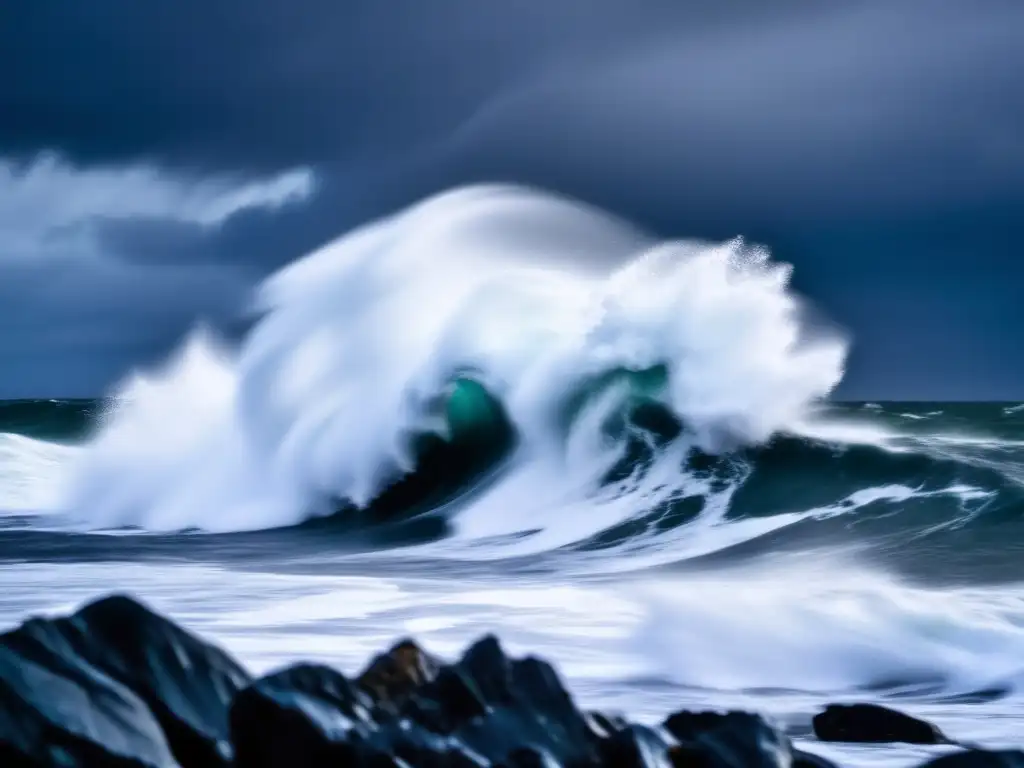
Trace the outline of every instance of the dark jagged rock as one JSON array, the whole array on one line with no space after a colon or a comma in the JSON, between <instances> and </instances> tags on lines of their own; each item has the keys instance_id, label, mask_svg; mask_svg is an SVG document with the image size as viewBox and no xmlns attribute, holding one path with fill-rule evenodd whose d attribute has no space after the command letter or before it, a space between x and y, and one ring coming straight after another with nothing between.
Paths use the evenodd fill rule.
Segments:
<instances>
[{"instance_id":1,"label":"dark jagged rock","mask_svg":"<svg viewBox=\"0 0 1024 768\"><path fill-rule=\"evenodd\" d=\"M929 745L952 743L937 727L930 723L889 708L872 704L853 704L849 705L828 705L824 712L815 715L812 722L815 735L822 741L860 743L907 743Z\"/></svg>"},{"instance_id":2,"label":"dark jagged rock","mask_svg":"<svg viewBox=\"0 0 1024 768\"><path fill-rule=\"evenodd\" d=\"M233 696L252 681L248 673L224 651L205 642L128 597L112 596L86 606L64 622L58 622L75 644L79 655L134 691L148 706L159 722L178 761L189 768L216 768L230 763L231 757L228 726L228 712Z\"/></svg>"},{"instance_id":3,"label":"dark jagged rock","mask_svg":"<svg viewBox=\"0 0 1024 768\"><path fill-rule=\"evenodd\" d=\"M322 665L298 665L259 680L236 696L230 711L230 732L235 754L235 764L241 768L255 768L288 765L328 765L348 755L351 750L350 733L367 734L375 727L370 715L373 700L340 673Z\"/></svg>"},{"instance_id":4,"label":"dark jagged rock","mask_svg":"<svg viewBox=\"0 0 1024 768\"><path fill-rule=\"evenodd\" d=\"M318 665L297 665L259 680L236 696L230 715L232 738L235 749L235 765L239 768L266 768L295 765L389 765L396 759L425 768L485 768L489 763L455 740L400 719L377 702L364 688L333 669Z\"/></svg>"},{"instance_id":5,"label":"dark jagged rock","mask_svg":"<svg viewBox=\"0 0 1024 768\"><path fill-rule=\"evenodd\" d=\"M17 739L0 730L0 740L16 743L35 738L52 745L63 739L54 732L65 732L105 746L142 764L159 765L178 763L189 768L221 768L231 761L226 715L231 697L250 681L243 669L222 651L202 641L128 597L116 595L96 601L67 618L29 620L0 640L8 664L0 675L5 692L6 709L23 710L10 716L10 726L0 716L0 728L19 733ZM70 759L89 766L99 759L74 754ZM52 753L50 762L65 764L59 753ZM38 701L25 700L26 685ZM24 752L41 754L36 746Z\"/></svg>"},{"instance_id":6,"label":"dark jagged rock","mask_svg":"<svg viewBox=\"0 0 1024 768\"><path fill-rule=\"evenodd\" d=\"M142 700L158 722L176 761L191 768L218 768L231 762L227 717L231 698L251 680L246 672L223 651L204 642L129 597L114 595L89 604L68 618L28 622L14 635L13 647L30 654L44 647L59 655L69 664L91 667L129 689Z\"/></svg>"},{"instance_id":7,"label":"dark jagged rock","mask_svg":"<svg viewBox=\"0 0 1024 768\"><path fill-rule=\"evenodd\" d=\"M793 751L790 739L759 715L735 711L726 713L681 711L670 716L664 723L665 729L692 753L701 755L701 765L711 768L788 768L793 760Z\"/></svg>"},{"instance_id":8,"label":"dark jagged rock","mask_svg":"<svg viewBox=\"0 0 1024 768\"><path fill-rule=\"evenodd\" d=\"M33 618L14 631L0 635L0 765L21 768L91 768L96 765L117 768L171 768L176 762L157 721L144 702L130 690L84 660L53 621Z\"/></svg>"},{"instance_id":9,"label":"dark jagged rock","mask_svg":"<svg viewBox=\"0 0 1024 768\"><path fill-rule=\"evenodd\" d=\"M591 712L585 713L585 718L592 734L599 739L607 739L628 725L627 720L620 715L615 715L599 712Z\"/></svg>"},{"instance_id":10,"label":"dark jagged rock","mask_svg":"<svg viewBox=\"0 0 1024 768\"><path fill-rule=\"evenodd\" d=\"M971 749L966 751L945 755L934 759L924 764L919 768L1024 768L1024 752L1017 750L992 751L977 749Z\"/></svg>"},{"instance_id":11,"label":"dark jagged rock","mask_svg":"<svg viewBox=\"0 0 1024 768\"><path fill-rule=\"evenodd\" d=\"M582 766L598 765L599 739L572 700L551 666L535 658L510 660L492 636L473 645L458 663L444 666L407 641L373 662L355 683L327 667L297 666L258 681L237 696L231 710L231 729L237 768L268 768L288 763L306 764L375 761L396 757L411 765L458 768L496 764Z\"/></svg>"},{"instance_id":12,"label":"dark jagged rock","mask_svg":"<svg viewBox=\"0 0 1024 768\"><path fill-rule=\"evenodd\" d=\"M437 680L421 689L410 701L406 711L415 719L418 714L425 726L453 736L459 741L493 762L500 762L515 749L526 746L545 750L555 760L564 765L593 765L598 756L598 740L550 664L533 657L516 660L507 657L496 638L489 636L475 643L457 664L439 673ZM431 712L432 720L421 719L424 712Z\"/></svg>"},{"instance_id":13,"label":"dark jagged rock","mask_svg":"<svg viewBox=\"0 0 1024 768\"><path fill-rule=\"evenodd\" d=\"M670 756L670 744L651 728L638 725L630 725L618 731L602 745L601 763L606 766L613 766L617 768L673 768L674 765L685 766L687 762L678 762L683 754L678 751ZM700 764L693 762L695 768Z\"/></svg>"},{"instance_id":14,"label":"dark jagged rock","mask_svg":"<svg viewBox=\"0 0 1024 768\"><path fill-rule=\"evenodd\" d=\"M442 665L441 661L427 653L411 640L403 640L387 652L376 657L357 679L358 685L369 692L378 706L395 712L416 688L435 679Z\"/></svg>"}]
</instances>

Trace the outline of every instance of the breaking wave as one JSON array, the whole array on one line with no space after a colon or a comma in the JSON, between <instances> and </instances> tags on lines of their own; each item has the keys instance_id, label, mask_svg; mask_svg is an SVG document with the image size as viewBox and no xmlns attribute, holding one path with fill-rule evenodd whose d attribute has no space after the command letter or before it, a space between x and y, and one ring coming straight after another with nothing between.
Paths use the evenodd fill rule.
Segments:
<instances>
[{"instance_id":1,"label":"breaking wave","mask_svg":"<svg viewBox=\"0 0 1024 768\"><path fill-rule=\"evenodd\" d=\"M134 375L109 398L88 439L71 446L6 434L0 447L7 513L45 508L87 530L230 532L301 526L359 527L429 515L443 520L443 529L429 544L404 547L403 554L485 561L572 550L577 564L599 557L603 571L698 558L811 524L857 523L857 534L918 536L962 527L983 513L989 518L1019 513L1024 477L1021 441L956 432L940 410L867 406L839 418L820 402L841 379L846 346L840 335L807 325L803 304L788 288L790 269L745 243L658 242L598 210L534 191L507 187L474 187L449 192L349 234L272 275L255 293L255 325L240 345L228 347L200 328L161 369ZM8 407L7 420L45 418ZM992 417L1016 419L1012 405Z\"/></svg>"},{"instance_id":2,"label":"breaking wave","mask_svg":"<svg viewBox=\"0 0 1024 768\"><path fill-rule=\"evenodd\" d=\"M843 339L802 325L802 303L788 288L790 268L771 261L766 250L743 243L658 242L596 209L538 192L510 187L473 187L442 194L384 220L362 227L281 270L260 286L255 300L259 318L239 349L227 349L200 329L160 372L136 375L118 390L95 435L79 456L63 505L97 527L135 526L148 530L228 531L288 526L312 517L365 508L418 472L429 456L472 444L461 459L479 458L455 487L506 460L494 487L471 506L510 507L519 488L528 488L536 504L583 504L608 492L611 475L632 484L632 495L617 491L623 511L607 515L606 523L625 515L640 493L666 498L702 485L678 465L692 450L719 455L764 442L799 419L809 404L828 394L840 379L846 349ZM649 436L629 416L646 402L658 405L682 427L655 452L642 474L614 471ZM435 460L429 474L443 473L459 462Z\"/></svg>"}]
</instances>

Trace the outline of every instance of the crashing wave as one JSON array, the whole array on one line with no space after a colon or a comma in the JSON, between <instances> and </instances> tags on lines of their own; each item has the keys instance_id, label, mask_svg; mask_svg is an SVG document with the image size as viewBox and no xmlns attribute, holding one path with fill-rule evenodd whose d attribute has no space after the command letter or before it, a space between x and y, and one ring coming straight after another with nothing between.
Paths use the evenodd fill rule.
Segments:
<instances>
[{"instance_id":1,"label":"crashing wave","mask_svg":"<svg viewBox=\"0 0 1024 768\"><path fill-rule=\"evenodd\" d=\"M715 454L763 442L800 418L808 404L828 394L841 378L846 348L843 339L804 326L801 301L787 288L791 269L739 240L722 243L653 240L597 209L539 192L511 187L458 188L352 232L272 275L256 292L257 323L238 349L222 349L209 334L199 330L161 372L134 376L120 388L95 437L83 451L65 499L67 509L99 527L130 525L152 530L195 528L212 532L285 526L347 507L363 509L423 463L424 451L461 444L475 419L506 421L514 439L484 463L509 459L493 495L529 478L533 502L583 503L601 491L635 432L618 419L640 400L655 402L672 414L685 429L660 451L660 497L694 485L677 460L691 448Z\"/></svg>"}]
</instances>

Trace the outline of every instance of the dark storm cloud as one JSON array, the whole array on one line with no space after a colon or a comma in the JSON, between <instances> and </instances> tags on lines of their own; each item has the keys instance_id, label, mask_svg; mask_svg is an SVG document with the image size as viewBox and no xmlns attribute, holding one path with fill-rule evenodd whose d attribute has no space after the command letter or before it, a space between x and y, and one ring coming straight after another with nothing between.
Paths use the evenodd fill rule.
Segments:
<instances>
[{"instance_id":1,"label":"dark storm cloud","mask_svg":"<svg viewBox=\"0 0 1024 768\"><path fill-rule=\"evenodd\" d=\"M19 75L5 80L0 95L4 144L13 151L32 152L41 145L61 147L77 160L115 160L140 156L170 158L178 162L273 167L343 159L365 162L365 150L397 145L409 152L416 143L443 134L483 100L525 76L579 56L599 56L643 39L663 24L674 23L686 31L727 22L749 24L764 15L763 2L729 0L712 9L673 0L585 0L482 2L475 0L310 0L299 5L283 0L191 0L160 4L122 0L64 3L44 1L5 5L0 31L0 55L7 71ZM780 0L774 13L815 5L811 0Z\"/></svg>"},{"instance_id":2,"label":"dark storm cloud","mask_svg":"<svg viewBox=\"0 0 1024 768\"><path fill-rule=\"evenodd\" d=\"M497 97L468 122L452 141L452 152L482 176L527 174L589 195L596 193L615 207L633 206L639 215L671 221L683 210L699 220L725 217L741 223L756 219L844 218L977 204L995 199L1024 202L1024 89L1019 84L1024 65L1024 3L982 2L973 3L907 3L833 4L833 12L754 26L705 30L700 36L671 34L611 60L568 68Z\"/></svg>"},{"instance_id":3,"label":"dark storm cloud","mask_svg":"<svg viewBox=\"0 0 1024 768\"><path fill-rule=\"evenodd\" d=\"M16 261L0 251L1 395L34 391L41 381L97 388L132 362L159 354L199 316L233 318L248 287L262 275L355 224L453 184L489 179L534 183L605 205L667 235L723 237L742 233L765 241L796 266L796 282L858 339L844 395L872 397L1021 396L1024 368L1012 352L1024 337L1024 316L1010 287L1024 284L1019 248L1024 189L1024 7L1018 0L878 0L697 3L677 0L563 0L556 2L453 0L314 0L298 5L280 0L187 0L157 4L122 0L64 3L43 0L0 9L0 71L18 73L0 80L0 157L28 163L39 150L57 150L78 169L158 167L167 179L234 178L240 187L302 166L313 168L318 184L300 205L244 205L210 225L172 206L97 211L89 223L90 242L70 255ZM82 290L55 297L47 281L71 274ZM84 316L90 337L67 330Z\"/></svg>"},{"instance_id":4,"label":"dark storm cloud","mask_svg":"<svg viewBox=\"0 0 1024 768\"><path fill-rule=\"evenodd\" d=\"M80 252L51 258L45 270L26 263L4 265L0 273L0 352L3 394L8 397L86 397L101 392L125 374L126 360L143 364L158 364L166 349L178 342L183 329L200 318L212 324L233 322L237 306L244 300L248 284L231 276L230 271L208 267L188 271L172 268L142 269L113 264L84 262Z\"/></svg>"}]
</instances>

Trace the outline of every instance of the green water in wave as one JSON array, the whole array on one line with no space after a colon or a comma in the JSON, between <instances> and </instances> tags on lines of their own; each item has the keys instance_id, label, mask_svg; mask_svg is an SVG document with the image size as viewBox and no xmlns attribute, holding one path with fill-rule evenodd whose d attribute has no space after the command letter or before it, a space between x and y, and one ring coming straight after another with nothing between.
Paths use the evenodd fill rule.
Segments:
<instances>
[{"instance_id":1,"label":"green water in wave","mask_svg":"<svg viewBox=\"0 0 1024 768\"><path fill-rule=\"evenodd\" d=\"M397 515L406 516L428 511L467 491L513 452L516 442L516 432L501 403L479 382L465 377L456 380L450 392L440 405L442 415L448 426L448 435L425 432L412 437L413 471L394 480L369 506L367 510L373 518L386 519Z\"/></svg>"},{"instance_id":2,"label":"green water in wave","mask_svg":"<svg viewBox=\"0 0 1024 768\"><path fill-rule=\"evenodd\" d=\"M444 405L444 415L453 440L483 438L487 433L504 432L511 428L508 418L501 403L489 393L485 387L477 381L469 379L458 379Z\"/></svg>"}]
</instances>

